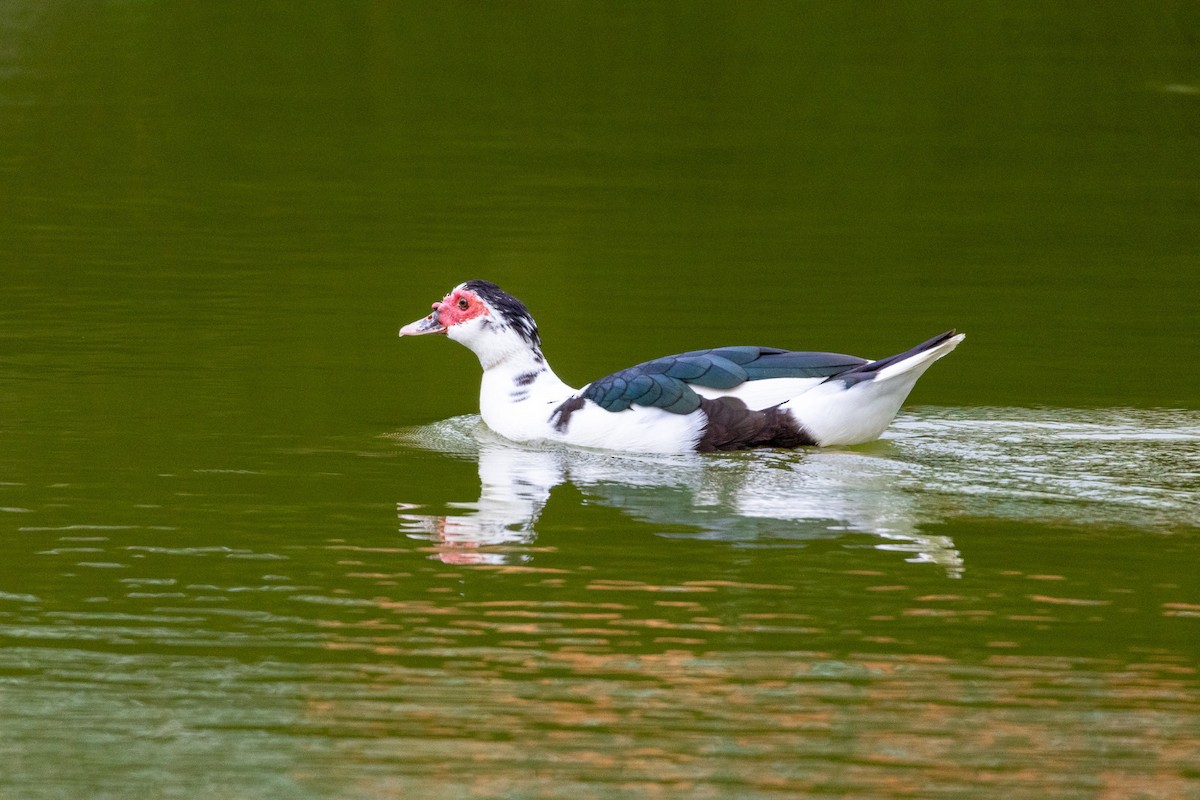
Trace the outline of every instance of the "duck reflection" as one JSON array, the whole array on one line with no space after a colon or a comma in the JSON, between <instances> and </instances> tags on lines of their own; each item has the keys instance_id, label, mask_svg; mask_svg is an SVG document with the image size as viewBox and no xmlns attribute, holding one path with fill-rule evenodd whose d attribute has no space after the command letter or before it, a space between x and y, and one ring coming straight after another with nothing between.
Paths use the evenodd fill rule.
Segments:
<instances>
[{"instance_id":1,"label":"duck reflection","mask_svg":"<svg viewBox=\"0 0 1200 800\"><path fill-rule=\"evenodd\" d=\"M921 533L916 496L898 487L902 465L884 455L858 451L764 452L711 455L629 455L569 449L531 448L502 440L482 426L455 419L452 429L442 431L435 448L445 453L448 436L456 441L450 451L477 458L481 488L478 501L448 504L463 513L420 514L413 505L399 504L400 529L411 536L432 541L436 558L448 563L497 565L526 563L536 555L537 522L554 486L570 483L584 495L585 501L616 508L635 519L665 528L664 536L719 540L742 546L785 546L855 534L869 534L881 539L875 547L906 553L909 561L938 564L953 578L962 575L962 559L950 537Z\"/></svg>"},{"instance_id":2,"label":"duck reflection","mask_svg":"<svg viewBox=\"0 0 1200 800\"><path fill-rule=\"evenodd\" d=\"M500 564L524 562L530 559L529 549L536 537L535 526L552 488L565 480L560 454L491 442L482 443L477 455L481 488L478 501L451 503L450 508L462 509L465 513L454 515L425 515L405 512L412 507L402 503L398 505L402 529L420 538L423 534L437 544L437 557L446 563L463 564Z\"/></svg>"}]
</instances>

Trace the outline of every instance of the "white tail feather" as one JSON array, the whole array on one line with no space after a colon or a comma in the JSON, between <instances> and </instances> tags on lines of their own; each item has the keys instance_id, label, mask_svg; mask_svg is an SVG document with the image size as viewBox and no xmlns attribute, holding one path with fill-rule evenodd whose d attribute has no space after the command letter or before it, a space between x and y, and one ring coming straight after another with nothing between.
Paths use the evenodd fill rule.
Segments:
<instances>
[{"instance_id":1,"label":"white tail feather","mask_svg":"<svg viewBox=\"0 0 1200 800\"><path fill-rule=\"evenodd\" d=\"M892 421L918 379L933 362L949 353L965 338L965 334L957 334L934 346L882 368L872 378L849 384L835 377L796 397L781 407L792 412L801 425L823 446L861 444L878 438Z\"/></svg>"}]
</instances>

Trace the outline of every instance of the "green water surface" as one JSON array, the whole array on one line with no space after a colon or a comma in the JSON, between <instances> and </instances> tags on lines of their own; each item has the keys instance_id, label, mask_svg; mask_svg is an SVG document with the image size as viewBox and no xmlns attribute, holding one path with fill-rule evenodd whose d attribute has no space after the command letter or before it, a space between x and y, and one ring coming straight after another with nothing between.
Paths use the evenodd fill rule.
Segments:
<instances>
[{"instance_id":1,"label":"green water surface","mask_svg":"<svg viewBox=\"0 0 1200 800\"><path fill-rule=\"evenodd\" d=\"M20 0L0 5L0 798L393 798L1200 797L1200 155L1200 14L1194 4L892 3L78 3ZM884 440L854 449L651 457L511 445L476 418L479 368L471 353L443 339L397 340L396 330L468 278L496 281L530 305L557 373L576 385L653 356L722 344L755 344L886 356L955 326L968 340L927 373Z\"/></svg>"}]
</instances>

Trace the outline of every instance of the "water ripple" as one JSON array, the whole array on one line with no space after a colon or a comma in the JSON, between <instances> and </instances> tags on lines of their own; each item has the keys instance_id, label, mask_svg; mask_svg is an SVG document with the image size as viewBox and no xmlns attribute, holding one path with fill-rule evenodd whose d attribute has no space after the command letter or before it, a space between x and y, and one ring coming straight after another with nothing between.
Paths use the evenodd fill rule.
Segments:
<instances>
[{"instance_id":1,"label":"water ripple","mask_svg":"<svg viewBox=\"0 0 1200 800\"><path fill-rule=\"evenodd\" d=\"M1200 416L1192 411L1108 409L921 408L900 416L883 441L858 448L669 456L627 455L541 445L519 446L494 435L473 416L459 417L397 434L399 442L479 462L480 498L448 504L442 513L424 513L412 503L397 503L401 528L411 537L432 541L435 556L450 563L478 566L527 563L534 556L538 519L554 487L565 483L578 487L590 501L612 506L635 518L665 527L664 536L715 538L753 547L773 547L862 532L881 538L880 549L909 554L910 560L941 565L950 575L962 574L963 560L951 539L925 530L953 519L984 518L1074 526L1108 525L1167 532L1196 526L1200 515Z\"/></svg>"}]
</instances>

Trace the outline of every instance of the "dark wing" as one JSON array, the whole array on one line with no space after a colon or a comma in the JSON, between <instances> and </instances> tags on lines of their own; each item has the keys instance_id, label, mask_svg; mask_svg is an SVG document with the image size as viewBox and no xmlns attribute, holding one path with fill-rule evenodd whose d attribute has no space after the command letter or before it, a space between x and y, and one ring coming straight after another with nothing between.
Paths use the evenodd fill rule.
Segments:
<instances>
[{"instance_id":1,"label":"dark wing","mask_svg":"<svg viewBox=\"0 0 1200 800\"><path fill-rule=\"evenodd\" d=\"M875 379L881 370L910 358L939 345L956 335L956 329L952 329L906 351L896 355L870 362L838 375L838 380L844 382L847 387L861 382Z\"/></svg>"},{"instance_id":2,"label":"dark wing","mask_svg":"<svg viewBox=\"0 0 1200 800\"><path fill-rule=\"evenodd\" d=\"M774 348L740 346L690 352L661 358L634 366L600 379L590 384L581 396L612 412L628 409L631 405L654 406L673 413L685 414L697 410L701 397L690 387L694 385L717 389L731 389L747 381L777 378L798 378L829 377L868 363L866 359L831 353L786 351Z\"/></svg>"}]
</instances>

